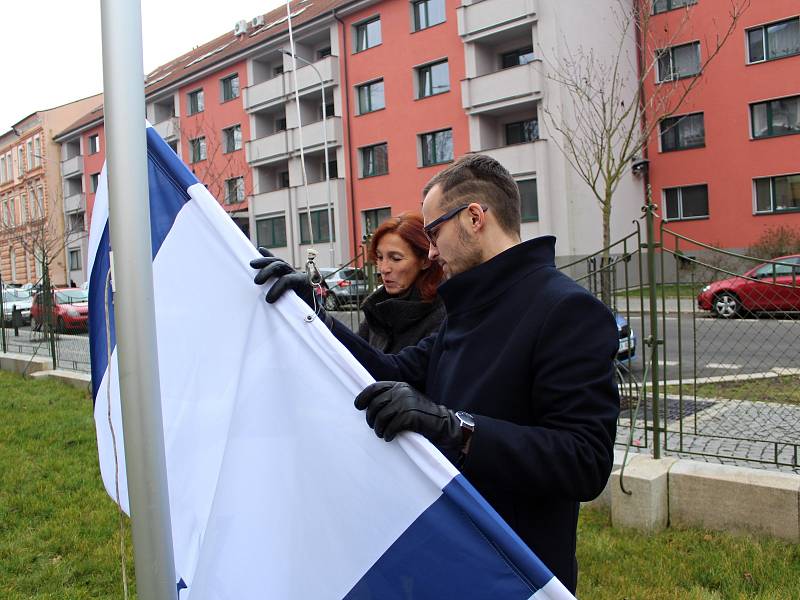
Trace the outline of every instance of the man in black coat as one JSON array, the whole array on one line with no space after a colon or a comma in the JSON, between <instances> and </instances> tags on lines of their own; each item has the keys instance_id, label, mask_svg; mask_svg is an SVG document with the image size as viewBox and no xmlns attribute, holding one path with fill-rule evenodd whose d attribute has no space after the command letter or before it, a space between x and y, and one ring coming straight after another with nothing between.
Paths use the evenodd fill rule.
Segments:
<instances>
[{"instance_id":1,"label":"man in black coat","mask_svg":"<svg viewBox=\"0 0 800 600\"><path fill-rule=\"evenodd\" d=\"M602 303L555 268L553 236L520 242L520 196L515 181L501 165L488 156L468 155L442 171L428 184L422 210L430 243L429 259L440 262L447 279L438 289L448 314L438 333L395 355L379 353L338 321L326 316L329 328L377 380L356 397L356 407L366 411L367 422L378 436L390 442L400 431L411 430L424 435L446 455L573 594L577 586L576 535L579 504L599 495L611 472L619 399L613 376L613 361L619 341L614 316ZM287 289L294 289L302 297L310 300L308 280L278 259L267 257L250 263L258 269L257 284L275 276L280 277L267 294L267 301L274 301Z\"/></svg>"}]
</instances>

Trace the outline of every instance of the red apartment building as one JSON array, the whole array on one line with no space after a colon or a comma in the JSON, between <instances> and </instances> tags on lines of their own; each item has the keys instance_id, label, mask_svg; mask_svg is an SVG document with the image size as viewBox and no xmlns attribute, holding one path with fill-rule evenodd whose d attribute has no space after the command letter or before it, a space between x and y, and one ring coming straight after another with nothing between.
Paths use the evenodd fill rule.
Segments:
<instances>
[{"instance_id":1,"label":"red apartment building","mask_svg":"<svg viewBox=\"0 0 800 600\"><path fill-rule=\"evenodd\" d=\"M747 248L767 230L783 224L800 229L800 4L795 0L752 1L727 43L706 69L691 94L673 118L661 123L659 135L653 135L648 150L653 197L670 229L692 238L727 248ZM653 76L646 81L646 94L659 93L660 86L681 86L698 71L711 50L717 32L730 23L728 4L709 0L657 0L651 22L652 32L679 32L669 48L664 49Z\"/></svg>"}]
</instances>

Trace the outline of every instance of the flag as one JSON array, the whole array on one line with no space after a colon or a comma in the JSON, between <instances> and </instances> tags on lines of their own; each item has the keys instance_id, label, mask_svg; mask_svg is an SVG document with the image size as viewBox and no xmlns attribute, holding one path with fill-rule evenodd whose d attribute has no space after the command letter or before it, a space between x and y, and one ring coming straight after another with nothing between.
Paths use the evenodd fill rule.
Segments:
<instances>
[{"instance_id":1,"label":"flag","mask_svg":"<svg viewBox=\"0 0 800 600\"><path fill-rule=\"evenodd\" d=\"M150 126L147 141L154 293L164 438L177 585L180 600L264 598L294 599L495 598L528 600L573 598L570 594L468 482L425 438L406 432L389 444L377 438L352 403L357 393L374 380L293 293L271 306L264 301L265 288L254 285L249 261L259 254L222 208ZM114 324L107 185L104 168L93 209L89 247L92 388L101 474L108 493L129 513Z\"/></svg>"}]
</instances>

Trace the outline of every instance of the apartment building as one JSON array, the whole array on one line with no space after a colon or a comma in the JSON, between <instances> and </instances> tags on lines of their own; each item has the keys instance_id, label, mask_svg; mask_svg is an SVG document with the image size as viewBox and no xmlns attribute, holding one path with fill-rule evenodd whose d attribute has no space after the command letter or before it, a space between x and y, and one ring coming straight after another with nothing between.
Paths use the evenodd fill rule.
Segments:
<instances>
[{"instance_id":1,"label":"apartment building","mask_svg":"<svg viewBox=\"0 0 800 600\"><path fill-rule=\"evenodd\" d=\"M99 100L94 96L53 108L34 112L13 125L10 130L0 135L0 274L4 283L35 283L42 277L42 260L46 255L52 282L57 285L69 284L69 260L81 260L64 252L68 237L86 236L76 228L65 227L63 207L67 199L62 195L60 150L52 135L86 112ZM69 200L80 202L79 196Z\"/></svg>"},{"instance_id":2,"label":"apartment building","mask_svg":"<svg viewBox=\"0 0 800 600\"><path fill-rule=\"evenodd\" d=\"M794 0L772 0L768 2L752 2L735 28L731 37L701 75L700 69L714 49L715 35L730 23L728 4L704 0L657 0L650 23L652 31L673 33L669 47L650 46L647 51L658 57L656 70L646 83L647 94L658 94L662 90L679 89L693 78L702 77L675 115L662 121L648 148L653 195L668 228L691 238L728 248L745 249L769 228L785 225L800 228L800 31L800 5Z\"/></svg>"}]
</instances>

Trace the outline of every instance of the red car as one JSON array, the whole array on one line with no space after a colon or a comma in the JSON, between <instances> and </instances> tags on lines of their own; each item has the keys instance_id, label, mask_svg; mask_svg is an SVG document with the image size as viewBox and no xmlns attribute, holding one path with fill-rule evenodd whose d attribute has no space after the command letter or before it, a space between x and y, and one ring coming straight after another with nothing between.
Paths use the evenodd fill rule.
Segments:
<instances>
[{"instance_id":1,"label":"red car","mask_svg":"<svg viewBox=\"0 0 800 600\"><path fill-rule=\"evenodd\" d=\"M742 275L714 282L703 288L698 297L699 309L711 311L721 318L731 318L751 312L787 312L800 311L800 255L792 255L772 259L778 264L764 263L748 271Z\"/></svg>"},{"instance_id":2,"label":"red car","mask_svg":"<svg viewBox=\"0 0 800 600\"><path fill-rule=\"evenodd\" d=\"M63 332L70 331L88 331L88 291L77 288L63 288L53 290L52 311L52 322L57 331ZM44 314L44 294L40 291L34 298L31 310L32 327L39 330L45 319Z\"/></svg>"}]
</instances>

